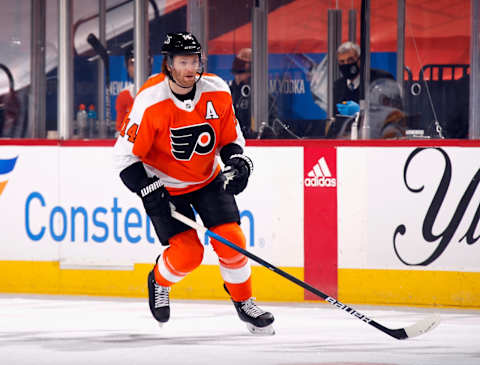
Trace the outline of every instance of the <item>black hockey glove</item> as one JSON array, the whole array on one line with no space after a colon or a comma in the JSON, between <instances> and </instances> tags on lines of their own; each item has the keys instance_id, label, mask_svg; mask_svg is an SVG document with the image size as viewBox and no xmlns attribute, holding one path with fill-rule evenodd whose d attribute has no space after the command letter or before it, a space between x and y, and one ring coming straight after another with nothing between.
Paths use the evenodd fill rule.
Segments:
<instances>
[{"instance_id":1,"label":"black hockey glove","mask_svg":"<svg viewBox=\"0 0 480 365\"><path fill-rule=\"evenodd\" d=\"M170 206L170 196L166 188L162 185L157 177L153 177L151 178L145 178L142 182L140 188L137 193L141 197L146 213L151 217L161 217L163 216L170 217L171 213Z\"/></svg>"},{"instance_id":2,"label":"black hockey glove","mask_svg":"<svg viewBox=\"0 0 480 365\"><path fill-rule=\"evenodd\" d=\"M249 176L253 170L253 164L250 158L244 155L240 154L233 154L225 163L225 168L223 172L224 182L223 186L225 191L231 194L237 195L245 189L247 185Z\"/></svg>"}]
</instances>

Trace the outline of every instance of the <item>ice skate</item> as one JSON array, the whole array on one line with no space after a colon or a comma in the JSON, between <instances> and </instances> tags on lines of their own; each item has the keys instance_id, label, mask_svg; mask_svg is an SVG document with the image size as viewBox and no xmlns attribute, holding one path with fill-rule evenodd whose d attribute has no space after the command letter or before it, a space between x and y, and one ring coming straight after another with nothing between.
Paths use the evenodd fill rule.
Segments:
<instances>
[{"instance_id":1,"label":"ice skate","mask_svg":"<svg viewBox=\"0 0 480 365\"><path fill-rule=\"evenodd\" d=\"M148 282L149 304L150 309L153 316L159 323L160 327L169 320L170 315L169 298L170 287L165 287L160 285L156 282L153 269L148 276Z\"/></svg>"},{"instance_id":2,"label":"ice skate","mask_svg":"<svg viewBox=\"0 0 480 365\"><path fill-rule=\"evenodd\" d=\"M237 302L232 299L232 301L239 316L241 320L245 322L248 330L255 335L274 335L275 331L272 325L274 318L272 314L263 310L255 304L252 297L246 300L241 302ZM224 287L228 294L228 291L224 283Z\"/></svg>"}]
</instances>

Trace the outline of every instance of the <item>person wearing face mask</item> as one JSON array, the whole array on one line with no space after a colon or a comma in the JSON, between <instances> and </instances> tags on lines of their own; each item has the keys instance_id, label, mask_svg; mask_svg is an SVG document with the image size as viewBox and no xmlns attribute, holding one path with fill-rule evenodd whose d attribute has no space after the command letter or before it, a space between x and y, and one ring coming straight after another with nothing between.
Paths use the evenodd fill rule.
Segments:
<instances>
[{"instance_id":1,"label":"person wearing face mask","mask_svg":"<svg viewBox=\"0 0 480 365\"><path fill-rule=\"evenodd\" d=\"M334 102L337 108L337 114L351 116L360 110L359 104L360 94L360 76L361 66L360 59L361 51L359 46L352 42L348 41L341 44L337 50L337 60L341 74L341 77L334 82ZM370 82L380 79L394 79L393 75L385 71L371 68L370 73Z\"/></svg>"},{"instance_id":2,"label":"person wearing face mask","mask_svg":"<svg viewBox=\"0 0 480 365\"><path fill-rule=\"evenodd\" d=\"M229 82L229 85L236 116L239 122L243 135L247 138L256 138L257 134L252 128L251 110L252 106L251 97L252 53L252 48L242 48L236 55L232 64L231 72L234 76L233 80ZM275 98L270 94L268 98L269 116L269 128L273 124L274 120L278 118L278 110Z\"/></svg>"},{"instance_id":3,"label":"person wearing face mask","mask_svg":"<svg viewBox=\"0 0 480 365\"><path fill-rule=\"evenodd\" d=\"M236 116L239 121L242 131L245 137L248 138L254 137L254 133L251 124L251 88L250 84L251 80L251 72L252 50L251 48L242 48L237 54L233 62L231 71L235 78L229 84Z\"/></svg>"},{"instance_id":4,"label":"person wearing face mask","mask_svg":"<svg viewBox=\"0 0 480 365\"><path fill-rule=\"evenodd\" d=\"M240 226L240 216L235 196L245 189L253 169L252 160L244 154L245 140L235 115L229 88L226 82L216 75L204 71L201 45L193 34L188 32L167 33L162 48L162 72L149 78L136 95L132 107L124 119L114 148L115 162L121 179L127 188L141 199L146 212L152 223L160 243L166 247L157 258L152 270L148 273L148 289L150 310L155 320L162 324L170 320L169 289L202 264L204 247L196 231L172 217L172 209L195 221L195 211L208 229L245 249L247 240ZM246 256L212 238L211 244L217 256L225 289L230 296L239 317L253 334L275 334L272 325L274 318L272 314L259 308L253 300L250 262Z\"/></svg>"}]
</instances>

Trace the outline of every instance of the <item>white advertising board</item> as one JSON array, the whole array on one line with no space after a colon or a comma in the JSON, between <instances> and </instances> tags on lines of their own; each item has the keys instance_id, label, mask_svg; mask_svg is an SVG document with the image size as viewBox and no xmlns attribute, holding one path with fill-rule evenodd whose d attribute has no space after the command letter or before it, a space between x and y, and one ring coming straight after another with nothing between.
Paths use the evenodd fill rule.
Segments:
<instances>
[{"instance_id":1,"label":"white advertising board","mask_svg":"<svg viewBox=\"0 0 480 365\"><path fill-rule=\"evenodd\" d=\"M339 147L338 152L338 238L339 268L402 269L459 271L480 272L480 228L478 224L480 216L480 192L478 186L480 179L480 149L464 147L423 148L407 147Z\"/></svg>"},{"instance_id":2,"label":"white advertising board","mask_svg":"<svg viewBox=\"0 0 480 365\"><path fill-rule=\"evenodd\" d=\"M17 159L7 173L0 175L0 181L6 183L0 198L0 259L5 260L58 260L59 246L51 240L46 239L40 244L28 236L37 236L48 229L48 227L41 227L39 222L27 219L36 211L42 209L42 204L48 203L52 206L59 205L58 176L58 168L59 152L57 148L34 146L1 146L0 151L0 157L1 161ZM45 231L44 236L49 233Z\"/></svg>"},{"instance_id":3,"label":"white advertising board","mask_svg":"<svg viewBox=\"0 0 480 365\"><path fill-rule=\"evenodd\" d=\"M1 226L0 260L58 260L66 267L97 265L111 267L153 262L162 249L144 212L140 199L125 188L112 168L112 147L11 146L0 146L0 160L17 157L15 168L7 174L0 175L1 181L9 180L0 196ZM303 190L302 181L303 151L301 147L268 148L264 147L249 147L246 152L253 158L255 169L246 192L238 196L238 203L242 216L242 226L247 238L247 249L277 265L301 267L303 263ZM204 264L217 264L217 258L209 246L205 251Z\"/></svg>"}]
</instances>

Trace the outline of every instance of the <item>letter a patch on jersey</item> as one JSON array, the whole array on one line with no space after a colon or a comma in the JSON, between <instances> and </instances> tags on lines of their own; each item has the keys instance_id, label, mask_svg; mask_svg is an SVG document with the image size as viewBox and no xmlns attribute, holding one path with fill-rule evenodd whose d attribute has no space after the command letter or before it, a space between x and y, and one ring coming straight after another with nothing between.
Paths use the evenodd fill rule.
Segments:
<instances>
[{"instance_id":1,"label":"letter a patch on jersey","mask_svg":"<svg viewBox=\"0 0 480 365\"><path fill-rule=\"evenodd\" d=\"M216 141L215 132L211 125L207 123L203 123L201 124L177 128L170 128L171 150L176 159L181 160L190 160L193 154L196 153L201 155L205 155L213 151Z\"/></svg>"},{"instance_id":2,"label":"letter a patch on jersey","mask_svg":"<svg viewBox=\"0 0 480 365\"><path fill-rule=\"evenodd\" d=\"M211 119L217 119L219 118L213 105L212 101L207 101L206 108L206 114L205 118L206 120Z\"/></svg>"}]
</instances>

